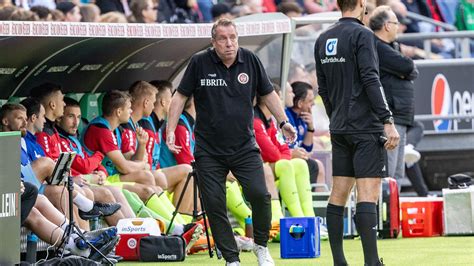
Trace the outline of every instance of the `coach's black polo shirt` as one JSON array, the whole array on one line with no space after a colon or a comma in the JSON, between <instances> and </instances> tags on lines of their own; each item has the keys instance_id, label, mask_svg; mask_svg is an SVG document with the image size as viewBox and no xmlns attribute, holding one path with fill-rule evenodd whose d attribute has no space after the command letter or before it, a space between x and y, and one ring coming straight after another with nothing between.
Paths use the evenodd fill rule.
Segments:
<instances>
[{"instance_id":1,"label":"coach's black polo shirt","mask_svg":"<svg viewBox=\"0 0 474 266\"><path fill-rule=\"evenodd\" d=\"M230 155L252 149L256 147L253 129L253 103L256 93L262 96L272 92L273 88L261 63L257 56L250 51L243 48L239 48L236 61L228 69L222 62L212 47L196 54L192 57L178 88L178 92L189 97L193 94L197 113L195 130L196 146L196 156L203 150L212 155Z\"/></svg>"}]
</instances>

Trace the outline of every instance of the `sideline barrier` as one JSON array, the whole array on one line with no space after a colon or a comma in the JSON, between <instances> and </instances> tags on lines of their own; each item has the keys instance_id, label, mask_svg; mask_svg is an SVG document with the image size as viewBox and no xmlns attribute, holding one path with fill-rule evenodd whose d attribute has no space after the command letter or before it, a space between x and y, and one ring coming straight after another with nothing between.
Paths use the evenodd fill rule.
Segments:
<instances>
[{"instance_id":1,"label":"sideline barrier","mask_svg":"<svg viewBox=\"0 0 474 266\"><path fill-rule=\"evenodd\" d=\"M20 195L20 151L19 147L20 139L20 132L0 132L0 220L0 234L1 238L0 245L0 265L13 265L20 262Z\"/></svg>"}]
</instances>

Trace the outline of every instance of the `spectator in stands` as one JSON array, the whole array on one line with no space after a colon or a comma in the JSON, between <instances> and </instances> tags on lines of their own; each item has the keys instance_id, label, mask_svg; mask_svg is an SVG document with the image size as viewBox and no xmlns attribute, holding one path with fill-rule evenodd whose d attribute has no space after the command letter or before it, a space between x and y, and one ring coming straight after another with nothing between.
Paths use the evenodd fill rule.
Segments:
<instances>
[{"instance_id":1,"label":"spectator in stands","mask_svg":"<svg viewBox=\"0 0 474 266\"><path fill-rule=\"evenodd\" d=\"M414 121L413 125L408 127L407 132L405 152L404 156L406 164L406 175L410 181L414 190L418 196L423 197L430 196L429 191L424 179L420 166L418 162L421 157L420 153L415 149L418 144L421 140L423 136L424 127L422 123L418 121Z\"/></svg>"},{"instance_id":2,"label":"spectator in stands","mask_svg":"<svg viewBox=\"0 0 474 266\"><path fill-rule=\"evenodd\" d=\"M402 0L401 2L405 5L408 11L424 16L428 18L432 18L431 12L425 0ZM421 31L420 28L420 24L425 23L417 20L411 19L411 23L407 25L407 28L405 32L410 33L416 33ZM430 24L429 27L433 27Z\"/></svg>"},{"instance_id":3,"label":"spectator in stands","mask_svg":"<svg viewBox=\"0 0 474 266\"><path fill-rule=\"evenodd\" d=\"M282 13L286 15L291 18L292 17L301 17L303 13L303 9L295 2L283 2L279 4L278 7L277 11Z\"/></svg>"},{"instance_id":4,"label":"spectator in stands","mask_svg":"<svg viewBox=\"0 0 474 266\"><path fill-rule=\"evenodd\" d=\"M313 119L311 111L311 108L314 104L314 91L310 84L305 82L298 81L291 84L294 95L293 103L291 106L287 106L285 110L291 124L296 128L297 134L297 139L296 143L290 145L292 158L299 158L303 159L307 162L311 178L310 180L312 184L316 183L321 184L325 184L325 178L324 167L320 161L310 157L313 150L313 144L314 128ZM317 188L316 191L324 191L324 188Z\"/></svg>"},{"instance_id":5,"label":"spectator in stands","mask_svg":"<svg viewBox=\"0 0 474 266\"><path fill-rule=\"evenodd\" d=\"M438 40L432 40L431 44L431 48L432 54L427 54L423 49L423 42L420 40L416 40L412 41L405 41L400 45L400 49L403 54L413 59L424 59L426 58L439 59L443 58L437 54L445 53L447 57L449 52L447 47L444 47L444 41ZM411 20L407 18L407 9L403 3L398 0L389 1L389 5L393 11L396 15L399 22L398 33L402 33L406 32L408 25L412 24Z\"/></svg>"},{"instance_id":6,"label":"spectator in stands","mask_svg":"<svg viewBox=\"0 0 474 266\"><path fill-rule=\"evenodd\" d=\"M304 5L309 14L316 13L325 12L336 11L338 10L337 1L335 0L323 0L319 1L311 0L304 0Z\"/></svg>"},{"instance_id":7,"label":"spectator in stands","mask_svg":"<svg viewBox=\"0 0 474 266\"><path fill-rule=\"evenodd\" d=\"M157 13L158 5L154 5L156 4L151 0L132 0L130 3L130 10L131 8L132 15L129 19L130 22L139 23L156 23L157 21Z\"/></svg>"},{"instance_id":8,"label":"spectator in stands","mask_svg":"<svg viewBox=\"0 0 474 266\"><path fill-rule=\"evenodd\" d=\"M243 0L241 1L242 5L248 6L250 12L248 13L253 14L258 14L263 12L263 5L262 7L263 1L261 0Z\"/></svg>"},{"instance_id":9,"label":"spectator in stands","mask_svg":"<svg viewBox=\"0 0 474 266\"><path fill-rule=\"evenodd\" d=\"M42 6L47 8L51 10L57 9L56 8L56 1L54 0L31 0L27 2L29 2L31 7L30 10L34 7L38 6Z\"/></svg>"},{"instance_id":10,"label":"spectator in stands","mask_svg":"<svg viewBox=\"0 0 474 266\"><path fill-rule=\"evenodd\" d=\"M213 10L214 6L222 4L225 4L223 3L217 2L216 4L211 0L197 0L197 5L202 17L202 22L207 23L211 22L216 20L214 14L212 10ZM229 11L230 13L230 9L228 5Z\"/></svg>"},{"instance_id":11,"label":"spectator in stands","mask_svg":"<svg viewBox=\"0 0 474 266\"><path fill-rule=\"evenodd\" d=\"M100 9L94 4L85 4L80 6L81 22L99 22L100 14Z\"/></svg>"},{"instance_id":12,"label":"spectator in stands","mask_svg":"<svg viewBox=\"0 0 474 266\"><path fill-rule=\"evenodd\" d=\"M101 10L101 14L105 14L109 12L119 12L127 16L131 15L131 10L130 12L129 4L127 0L96 0L95 3L100 9Z\"/></svg>"},{"instance_id":13,"label":"spectator in stands","mask_svg":"<svg viewBox=\"0 0 474 266\"><path fill-rule=\"evenodd\" d=\"M44 6L38 5L36 6L31 7L30 11L31 11L37 14L40 21L51 21L52 19L52 17L50 9Z\"/></svg>"},{"instance_id":14,"label":"spectator in stands","mask_svg":"<svg viewBox=\"0 0 474 266\"><path fill-rule=\"evenodd\" d=\"M455 26L456 26L458 30L474 30L474 0L460 0L460 2L457 9L456 14Z\"/></svg>"},{"instance_id":15,"label":"spectator in stands","mask_svg":"<svg viewBox=\"0 0 474 266\"><path fill-rule=\"evenodd\" d=\"M236 5L231 8L231 12L232 16L236 18L239 17L246 16L252 14L251 11L250 7L246 5Z\"/></svg>"},{"instance_id":16,"label":"spectator in stands","mask_svg":"<svg viewBox=\"0 0 474 266\"><path fill-rule=\"evenodd\" d=\"M232 19L233 17L230 12L230 9L228 5L223 3L218 3L211 7L212 20L215 21L222 18Z\"/></svg>"},{"instance_id":17,"label":"spectator in stands","mask_svg":"<svg viewBox=\"0 0 474 266\"><path fill-rule=\"evenodd\" d=\"M63 13L60 11L56 9L52 9L50 10L52 17L52 21L64 21L65 17Z\"/></svg>"},{"instance_id":18,"label":"spectator in stands","mask_svg":"<svg viewBox=\"0 0 474 266\"><path fill-rule=\"evenodd\" d=\"M13 6L3 6L5 7L0 7L0 21L3 21L10 20L11 15L17 10L17 7Z\"/></svg>"},{"instance_id":19,"label":"spectator in stands","mask_svg":"<svg viewBox=\"0 0 474 266\"><path fill-rule=\"evenodd\" d=\"M64 21L69 22L80 22L82 17L78 6L71 2L61 2L57 4L56 9L61 11L64 15Z\"/></svg>"},{"instance_id":20,"label":"spectator in stands","mask_svg":"<svg viewBox=\"0 0 474 266\"><path fill-rule=\"evenodd\" d=\"M126 23L128 22L126 16L122 13L114 11L115 12L109 12L105 14L102 14L99 19L99 22L106 23Z\"/></svg>"},{"instance_id":21,"label":"spectator in stands","mask_svg":"<svg viewBox=\"0 0 474 266\"><path fill-rule=\"evenodd\" d=\"M196 166L199 177L201 192L216 243L229 265L240 265L236 242L232 238L232 231L226 215L224 186L227 173L231 170L242 185L245 196L251 202L255 244L254 250L260 265L275 265L267 248L268 234L271 218L270 195L265 185L264 173L260 153L256 148L252 130L253 120L253 98L257 93L263 95L265 102L277 119L283 133L290 143L295 140L294 128L289 124L281 106L277 95L273 90L261 62L252 52L239 47L236 25L231 20L221 19L213 24L211 40L213 47L194 55L183 76L181 83L173 97L169 113L166 131L167 138L166 142L171 152L179 153L180 149L175 143L174 133L187 98L194 95L196 107ZM200 81L206 84L200 86Z\"/></svg>"},{"instance_id":22,"label":"spectator in stands","mask_svg":"<svg viewBox=\"0 0 474 266\"><path fill-rule=\"evenodd\" d=\"M39 20L38 16L34 12L27 10L26 10L19 8L12 13L10 17L10 20L15 21L37 21Z\"/></svg>"},{"instance_id":23,"label":"spectator in stands","mask_svg":"<svg viewBox=\"0 0 474 266\"><path fill-rule=\"evenodd\" d=\"M174 0L175 5L176 7L170 19L171 24L172 23L196 23L200 22L199 16L196 10L195 9L195 1L193 0Z\"/></svg>"},{"instance_id":24,"label":"spectator in stands","mask_svg":"<svg viewBox=\"0 0 474 266\"><path fill-rule=\"evenodd\" d=\"M13 6L12 1L10 0L0 0L0 8L1 8L9 6Z\"/></svg>"},{"instance_id":25,"label":"spectator in stands","mask_svg":"<svg viewBox=\"0 0 474 266\"><path fill-rule=\"evenodd\" d=\"M402 55L399 46L395 41L397 37L397 30L399 22L395 14L389 6L379 6L374 11L370 19L369 25L376 35L376 45L379 61L380 80L383 86L388 104L395 121L395 126L400 137L399 147L387 151L388 159L387 171L389 176L393 177L398 181L399 191L401 187L401 181L405 176L405 168L404 153L406 138L407 127L412 125L414 118L414 88L413 81L418 77L418 71L412 59Z\"/></svg>"}]
</instances>

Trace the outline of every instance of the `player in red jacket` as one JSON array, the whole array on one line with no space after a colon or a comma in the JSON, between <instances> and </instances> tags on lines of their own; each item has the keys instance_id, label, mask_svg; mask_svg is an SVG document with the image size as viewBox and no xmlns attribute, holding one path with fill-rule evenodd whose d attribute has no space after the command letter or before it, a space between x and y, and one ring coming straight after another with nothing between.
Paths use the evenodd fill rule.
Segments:
<instances>
[{"instance_id":1,"label":"player in red jacket","mask_svg":"<svg viewBox=\"0 0 474 266\"><path fill-rule=\"evenodd\" d=\"M257 143L261 151L263 161L269 163L274 171L275 176L278 180L278 186L281 196L292 216L297 217L313 217L315 216L312 204L311 188L309 178L309 171L306 162L301 159L291 159L291 153L289 147L279 135L278 131L272 118L271 113L264 103L257 96L257 104L254 111L254 129Z\"/></svg>"}]
</instances>

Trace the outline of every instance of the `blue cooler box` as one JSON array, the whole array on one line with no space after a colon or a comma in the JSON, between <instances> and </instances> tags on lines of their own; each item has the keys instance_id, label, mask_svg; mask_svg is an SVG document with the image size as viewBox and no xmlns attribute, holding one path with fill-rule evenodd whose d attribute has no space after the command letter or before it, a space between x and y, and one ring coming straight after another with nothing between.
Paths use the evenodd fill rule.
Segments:
<instances>
[{"instance_id":1,"label":"blue cooler box","mask_svg":"<svg viewBox=\"0 0 474 266\"><path fill-rule=\"evenodd\" d=\"M289 217L280 219L280 240L281 258L314 258L320 256L320 238L319 227L320 217Z\"/></svg>"}]
</instances>

